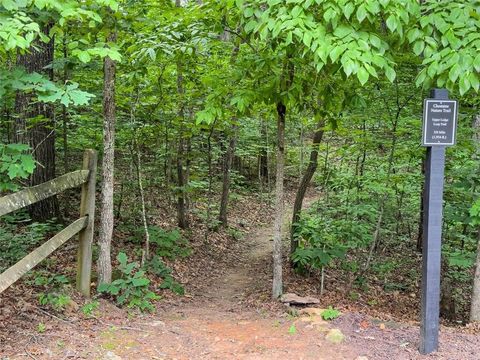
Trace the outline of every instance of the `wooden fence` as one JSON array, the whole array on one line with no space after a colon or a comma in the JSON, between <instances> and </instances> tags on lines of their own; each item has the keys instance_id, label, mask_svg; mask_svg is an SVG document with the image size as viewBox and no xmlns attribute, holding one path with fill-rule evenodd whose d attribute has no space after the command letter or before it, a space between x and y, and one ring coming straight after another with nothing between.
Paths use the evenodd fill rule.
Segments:
<instances>
[{"instance_id":1,"label":"wooden fence","mask_svg":"<svg viewBox=\"0 0 480 360\"><path fill-rule=\"evenodd\" d=\"M37 186L31 187L10 195L0 198L0 216L28 206L72 188L81 187L80 218L50 239L0 275L0 294L62 245L77 234L79 234L76 287L84 296L89 297L90 293L92 258L92 246L94 230L95 200L96 173L97 163L97 153L92 150L85 150L82 170L72 172Z\"/></svg>"}]
</instances>

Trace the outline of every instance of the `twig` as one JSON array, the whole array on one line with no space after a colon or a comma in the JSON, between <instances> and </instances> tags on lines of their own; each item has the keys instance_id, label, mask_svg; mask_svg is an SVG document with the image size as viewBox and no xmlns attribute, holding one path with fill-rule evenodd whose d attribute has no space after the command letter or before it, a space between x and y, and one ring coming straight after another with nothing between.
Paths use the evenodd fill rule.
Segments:
<instances>
[{"instance_id":1,"label":"twig","mask_svg":"<svg viewBox=\"0 0 480 360\"><path fill-rule=\"evenodd\" d=\"M68 320L63 319L44 310L40 308L36 307L35 308L35 309L46 315L47 315L55 319L68 324L72 325L73 322Z\"/></svg>"},{"instance_id":2,"label":"twig","mask_svg":"<svg viewBox=\"0 0 480 360\"><path fill-rule=\"evenodd\" d=\"M29 352L26 348L26 346L24 349L27 356L34 360L37 360L37 358Z\"/></svg>"},{"instance_id":3,"label":"twig","mask_svg":"<svg viewBox=\"0 0 480 360\"><path fill-rule=\"evenodd\" d=\"M95 317L92 317L92 319L94 319L98 321L101 324L105 326L118 328L120 330L125 330L138 331L143 332L150 333L150 331L139 328L137 328L126 326L118 325L107 323L106 323L99 318Z\"/></svg>"}]
</instances>

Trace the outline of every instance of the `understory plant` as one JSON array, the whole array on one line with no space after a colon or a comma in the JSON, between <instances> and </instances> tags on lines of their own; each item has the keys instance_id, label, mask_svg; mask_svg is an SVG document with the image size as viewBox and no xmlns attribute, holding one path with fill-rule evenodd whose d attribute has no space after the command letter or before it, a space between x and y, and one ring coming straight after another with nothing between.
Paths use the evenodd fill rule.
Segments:
<instances>
[{"instance_id":1,"label":"understory plant","mask_svg":"<svg viewBox=\"0 0 480 360\"><path fill-rule=\"evenodd\" d=\"M0 194L5 191L15 191L19 189L16 180L23 179L27 179L33 172L35 168L35 162L32 155L28 154L29 146L22 144L4 144L0 143Z\"/></svg>"},{"instance_id":2,"label":"understory plant","mask_svg":"<svg viewBox=\"0 0 480 360\"><path fill-rule=\"evenodd\" d=\"M34 280L34 284L43 288L43 291L39 293L39 304L43 306L48 306L57 311L63 311L72 301L71 297L66 293L70 283L67 277L63 275L53 275L43 271L36 274Z\"/></svg>"},{"instance_id":3,"label":"understory plant","mask_svg":"<svg viewBox=\"0 0 480 360\"><path fill-rule=\"evenodd\" d=\"M303 271L311 269L321 269L327 266L335 259L344 257L347 249L346 245L338 238L338 234L332 226L333 224L326 219L320 217L320 215L304 213L301 217L299 222L295 227L295 231L293 235L299 239L299 246L292 255L292 260L298 270Z\"/></svg>"},{"instance_id":4,"label":"understory plant","mask_svg":"<svg viewBox=\"0 0 480 360\"><path fill-rule=\"evenodd\" d=\"M142 311L154 311L153 302L159 299L159 296L149 289L150 281L146 276L145 271L141 269L137 262L128 262L127 254L120 252L116 258L119 264L117 267L120 273L120 277L109 284L100 284L98 288L98 292L107 294L113 297L118 305L136 309Z\"/></svg>"},{"instance_id":5,"label":"understory plant","mask_svg":"<svg viewBox=\"0 0 480 360\"><path fill-rule=\"evenodd\" d=\"M26 225L22 225L30 220L26 214L20 213L13 215L5 215L0 222L0 272L2 272L27 255L32 250L46 240L48 234L53 233L59 230L60 226L53 220L43 223L34 222Z\"/></svg>"},{"instance_id":6,"label":"understory plant","mask_svg":"<svg viewBox=\"0 0 480 360\"><path fill-rule=\"evenodd\" d=\"M173 270L166 266L165 264L159 256L155 255L151 260L147 262L145 266L148 271L162 278L162 282L159 287L161 289L168 289L179 295L184 295L185 292L183 286L175 280L171 274Z\"/></svg>"}]
</instances>

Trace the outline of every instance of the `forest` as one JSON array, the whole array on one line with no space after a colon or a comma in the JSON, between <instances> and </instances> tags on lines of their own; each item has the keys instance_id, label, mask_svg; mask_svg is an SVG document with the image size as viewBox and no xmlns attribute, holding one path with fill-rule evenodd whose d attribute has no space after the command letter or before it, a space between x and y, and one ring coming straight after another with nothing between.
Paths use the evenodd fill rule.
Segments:
<instances>
[{"instance_id":1,"label":"forest","mask_svg":"<svg viewBox=\"0 0 480 360\"><path fill-rule=\"evenodd\" d=\"M439 291L440 349L428 359L478 359L480 342L480 57L480 0L0 0L0 359L353 359L422 359L423 303L434 293L422 290L422 269L429 246L429 165L429 148L422 145L426 99L432 98L431 89L445 89L458 107L455 142L446 148L443 199L443 217L437 227L441 233L440 287Z\"/></svg>"}]
</instances>

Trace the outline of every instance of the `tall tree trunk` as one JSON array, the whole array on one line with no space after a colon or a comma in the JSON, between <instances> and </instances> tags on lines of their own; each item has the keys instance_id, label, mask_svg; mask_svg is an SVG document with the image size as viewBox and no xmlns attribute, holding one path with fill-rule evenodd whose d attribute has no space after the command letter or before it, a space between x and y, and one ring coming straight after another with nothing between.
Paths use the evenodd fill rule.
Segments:
<instances>
[{"instance_id":1,"label":"tall tree trunk","mask_svg":"<svg viewBox=\"0 0 480 360\"><path fill-rule=\"evenodd\" d=\"M67 109L65 105L62 105L62 109L63 137L63 153L64 169L64 173L68 173L69 169L68 148L68 123L69 119ZM63 72L63 83L65 84L68 80L70 76L69 71L67 59L68 59L67 34L67 30L66 29L63 39L62 43L63 47L63 58L64 62L63 67L64 65Z\"/></svg>"},{"instance_id":2,"label":"tall tree trunk","mask_svg":"<svg viewBox=\"0 0 480 360\"><path fill-rule=\"evenodd\" d=\"M183 81L184 81L183 74L182 64L180 60L177 60L177 91L180 98L179 105L178 115L180 123L177 156L177 177L178 185L177 208L177 220L179 228L186 229L188 225L186 213L186 204L185 193L186 181L184 168L183 164L185 155L184 122L184 93L185 93ZM180 2L176 5L179 6Z\"/></svg>"},{"instance_id":3,"label":"tall tree trunk","mask_svg":"<svg viewBox=\"0 0 480 360\"><path fill-rule=\"evenodd\" d=\"M30 144L33 156L37 163L36 168L30 179L30 185L35 186L55 178L55 132L54 113L52 105L39 102L32 102L32 97L28 94L19 92L16 97L15 104L16 112L18 116L15 123L15 141L19 143ZM54 57L54 40L53 38L47 43L37 41L27 54L17 56L17 65L24 67L28 73L36 72L45 74L50 80L53 80L53 68L45 69L48 66L52 64ZM38 221L44 221L59 215L59 209L57 197L52 197L32 205L29 209L32 219ZM49 24L44 27L43 32L47 35L53 25ZM35 122L32 126L28 126L28 120L35 118Z\"/></svg>"},{"instance_id":4,"label":"tall tree trunk","mask_svg":"<svg viewBox=\"0 0 480 360\"><path fill-rule=\"evenodd\" d=\"M473 284L473 288L471 305L470 314L470 322L480 322L480 228L478 231L478 241L477 256L475 266L475 272ZM474 126L475 133L474 136L474 141L477 147L477 152L476 154L477 160L480 160L480 115L477 115L475 119Z\"/></svg>"},{"instance_id":5,"label":"tall tree trunk","mask_svg":"<svg viewBox=\"0 0 480 360\"><path fill-rule=\"evenodd\" d=\"M115 88L116 66L115 62L107 56L104 61L104 77L103 100L104 129L103 138L104 153L102 167L102 183L101 190L99 240L98 238L99 250L99 256L97 264L99 281L99 284L110 283L112 278L111 253L111 242L113 233L114 219L114 203L113 199L114 183L115 136L116 109L115 96ZM116 31L112 31L109 35L107 40L114 43L117 39L117 35Z\"/></svg>"},{"instance_id":6,"label":"tall tree trunk","mask_svg":"<svg viewBox=\"0 0 480 360\"><path fill-rule=\"evenodd\" d=\"M269 185L268 182L269 177L268 156L268 130L267 128L268 124L262 120L260 124L261 128L261 138L264 143L261 149L260 156L259 166L260 168L259 172L261 177L261 181L265 184Z\"/></svg>"},{"instance_id":7,"label":"tall tree trunk","mask_svg":"<svg viewBox=\"0 0 480 360\"><path fill-rule=\"evenodd\" d=\"M177 153L177 177L178 185L177 208L177 218L178 226L183 229L187 229L188 225L186 211L186 198L185 194L186 178L183 164L185 155L184 123L185 111L184 109L185 93L183 71L183 64L179 58L177 61L177 92L180 99L179 104L178 115L180 123L179 138ZM178 8L182 7L184 2L180 0L175 0L175 6Z\"/></svg>"},{"instance_id":8,"label":"tall tree trunk","mask_svg":"<svg viewBox=\"0 0 480 360\"><path fill-rule=\"evenodd\" d=\"M227 211L228 207L230 184L230 172L232 164L236 146L237 138L237 130L236 119L233 119L234 123L231 130L229 145L225 155L223 170L223 174L222 193L220 207L219 216L219 220L222 225L225 226L228 224Z\"/></svg>"},{"instance_id":9,"label":"tall tree trunk","mask_svg":"<svg viewBox=\"0 0 480 360\"><path fill-rule=\"evenodd\" d=\"M284 174L285 152L285 130L286 106L281 102L277 104L277 153L276 176L275 212L273 243L273 274L272 295L275 300L282 295L283 290L282 267L282 228L284 213Z\"/></svg>"},{"instance_id":10,"label":"tall tree trunk","mask_svg":"<svg viewBox=\"0 0 480 360\"><path fill-rule=\"evenodd\" d=\"M222 226L227 226L228 222L228 213L227 215L231 179L230 172L232 167L233 159L235 154L238 132L237 119L235 115L232 119L231 132L228 147L224 158L223 167L222 196L221 194L219 217L219 221ZM240 47L240 43L238 41L235 45L230 58L230 63L233 67L235 65L235 61L238 55ZM229 33L224 28L223 35L223 41L230 41Z\"/></svg>"},{"instance_id":11,"label":"tall tree trunk","mask_svg":"<svg viewBox=\"0 0 480 360\"><path fill-rule=\"evenodd\" d=\"M316 131L313 138L312 144L312 148L309 161L308 166L301 180L297 191L293 210L291 230L291 248L290 250L292 254L297 248L298 246L298 239L294 235L296 225L295 224L299 221L305 195L312 178L318 166L318 147L322 140L324 132L324 120L319 120Z\"/></svg>"}]
</instances>

